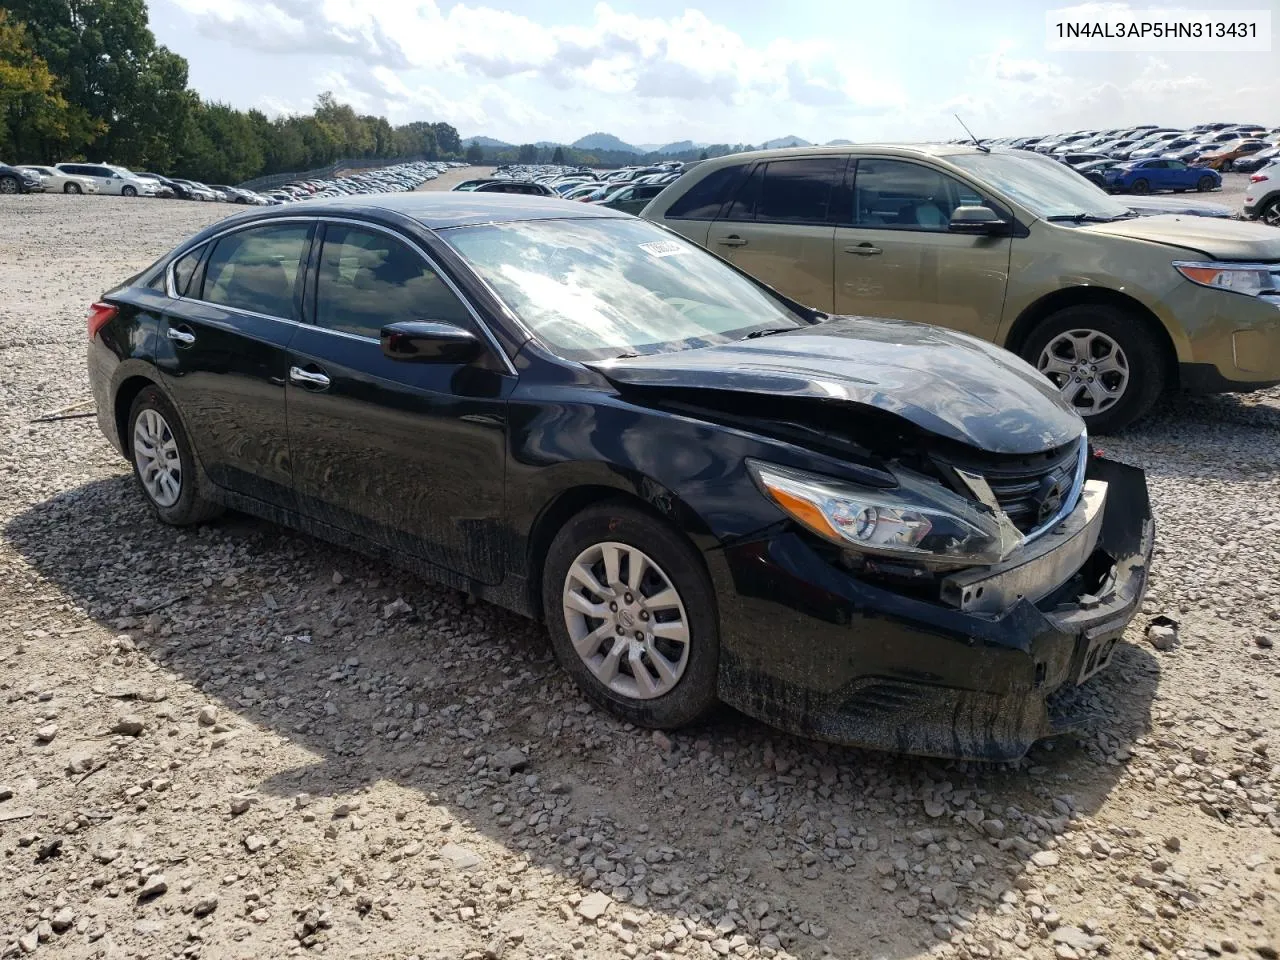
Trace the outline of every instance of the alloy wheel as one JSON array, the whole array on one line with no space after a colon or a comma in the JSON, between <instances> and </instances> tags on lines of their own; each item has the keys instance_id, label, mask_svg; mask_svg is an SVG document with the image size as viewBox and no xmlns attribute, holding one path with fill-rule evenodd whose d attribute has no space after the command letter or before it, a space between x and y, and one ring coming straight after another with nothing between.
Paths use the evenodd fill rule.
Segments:
<instances>
[{"instance_id":1,"label":"alloy wheel","mask_svg":"<svg viewBox=\"0 0 1280 960\"><path fill-rule=\"evenodd\" d=\"M1052 339L1041 352L1037 366L1059 389L1064 399L1083 416L1096 415L1114 406L1124 394L1130 379L1130 368L1125 353L1110 336L1095 330L1080 329L1063 332Z\"/></svg>"},{"instance_id":2,"label":"alloy wheel","mask_svg":"<svg viewBox=\"0 0 1280 960\"><path fill-rule=\"evenodd\" d=\"M1280 228L1280 197L1270 202L1262 211L1260 215L1260 219L1263 223Z\"/></svg>"},{"instance_id":3,"label":"alloy wheel","mask_svg":"<svg viewBox=\"0 0 1280 960\"><path fill-rule=\"evenodd\" d=\"M161 507L171 507L180 499L182 491L182 466L177 444L171 428L163 416L156 409L143 409L136 419L133 434L133 448L134 458L143 487L154 502Z\"/></svg>"},{"instance_id":4,"label":"alloy wheel","mask_svg":"<svg viewBox=\"0 0 1280 960\"><path fill-rule=\"evenodd\" d=\"M646 553L626 543L602 542L584 549L569 567L562 590L563 616L574 649L592 674L614 694L634 700L649 700L671 692L680 680L688 664L690 648L689 622L681 597L666 573Z\"/></svg>"},{"instance_id":5,"label":"alloy wheel","mask_svg":"<svg viewBox=\"0 0 1280 960\"><path fill-rule=\"evenodd\" d=\"M15 194L19 192L17 180L11 177L0 178L0 194Z\"/></svg>"}]
</instances>

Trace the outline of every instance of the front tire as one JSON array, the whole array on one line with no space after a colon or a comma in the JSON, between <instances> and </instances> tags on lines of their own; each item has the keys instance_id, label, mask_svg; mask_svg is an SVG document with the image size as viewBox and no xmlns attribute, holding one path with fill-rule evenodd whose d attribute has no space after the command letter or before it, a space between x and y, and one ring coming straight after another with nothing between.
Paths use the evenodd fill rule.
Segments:
<instances>
[{"instance_id":1,"label":"front tire","mask_svg":"<svg viewBox=\"0 0 1280 960\"><path fill-rule=\"evenodd\" d=\"M1082 304L1061 309L1045 318L1033 329L1022 346L1021 355L1054 383L1064 398L1085 420L1091 434L1116 433L1143 417L1152 407L1164 389L1165 367L1162 347L1138 315L1122 308L1104 304Z\"/></svg>"},{"instance_id":2,"label":"front tire","mask_svg":"<svg viewBox=\"0 0 1280 960\"><path fill-rule=\"evenodd\" d=\"M1234 164L1232 160L1226 160L1221 164L1220 168L1219 168L1221 172L1230 172L1233 170Z\"/></svg>"},{"instance_id":3,"label":"front tire","mask_svg":"<svg viewBox=\"0 0 1280 960\"><path fill-rule=\"evenodd\" d=\"M565 524L550 546L543 569L542 600L552 646L559 662L591 700L629 722L649 728L677 728L699 719L716 703L719 646L717 605L713 589L698 553L682 535L664 521L620 502L608 502L587 508Z\"/></svg>"},{"instance_id":4,"label":"front tire","mask_svg":"<svg viewBox=\"0 0 1280 960\"><path fill-rule=\"evenodd\" d=\"M10 176L0 177L0 194L14 195L21 192L21 186L17 178Z\"/></svg>"},{"instance_id":5,"label":"front tire","mask_svg":"<svg viewBox=\"0 0 1280 960\"><path fill-rule=\"evenodd\" d=\"M131 186L124 186L121 191L122 196L131 198L137 196L137 190Z\"/></svg>"},{"instance_id":6,"label":"front tire","mask_svg":"<svg viewBox=\"0 0 1280 960\"><path fill-rule=\"evenodd\" d=\"M78 184L74 183L68 183L64 185L64 194L82 194L82 189Z\"/></svg>"},{"instance_id":7,"label":"front tire","mask_svg":"<svg viewBox=\"0 0 1280 960\"><path fill-rule=\"evenodd\" d=\"M1258 219L1263 223L1276 227L1280 227L1280 197L1276 197L1261 209Z\"/></svg>"},{"instance_id":8,"label":"front tire","mask_svg":"<svg viewBox=\"0 0 1280 960\"><path fill-rule=\"evenodd\" d=\"M1131 186L1131 192L1137 195L1147 195L1150 191L1150 183L1145 179L1137 179Z\"/></svg>"},{"instance_id":9,"label":"front tire","mask_svg":"<svg viewBox=\"0 0 1280 960\"><path fill-rule=\"evenodd\" d=\"M1208 175L1203 175L1198 179L1196 188L1198 192L1208 192L1213 190L1215 186L1215 181L1213 177Z\"/></svg>"},{"instance_id":10,"label":"front tire","mask_svg":"<svg viewBox=\"0 0 1280 960\"><path fill-rule=\"evenodd\" d=\"M188 526L208 520L223 512L220 506L202 495L202 481L189 438L176 410L158 388L151 386L142 390L132 404L128 420L128 453L133 464L135 478L154 514L163 522L177 526Z\"/></svg>"}]
</instances>

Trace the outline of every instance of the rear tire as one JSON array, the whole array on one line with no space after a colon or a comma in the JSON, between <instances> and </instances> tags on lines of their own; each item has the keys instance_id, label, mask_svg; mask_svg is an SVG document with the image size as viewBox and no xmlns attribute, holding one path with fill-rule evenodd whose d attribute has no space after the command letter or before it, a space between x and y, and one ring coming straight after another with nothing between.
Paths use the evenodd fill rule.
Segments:
<instances>
[{"instance_id":1,"label":"rear tire","mask_svg":"<svg viewBox=\"0 0 1280 960\"><path fill-rule=\"evenodd\" d=\"M1145 179L1137 179L1131 186L1131 192L1137 195L1147 195L1150 191L1150 183Z\"/></svg>"},{"instance_id":2,"label":"rear tire","mask_svg":"<svg viewBox=\"0 0 1280 960\"><path fill-rule=\"evenodd\" d=\"M1203 175L1197 182L1197 192L1207 192L1212 191L1215 187L1215 182L1214 178L1208 175Z\"/></svg>"},{"instance_id":3,"label":"rear tire","mask_svg":"<svg viewBox=\"0 0 1280 960\"><path fill-rule=\"evenodd\" d=\"M1268 202L1260 211L1258 217L1260 222L1276 227L1280 227L1280 197L1276 197Z\"/></svg>"},{"instance_id":4,"label":"rear tire","mask_svg":"<svg viewBox=\"0 0 1280 960\"><path fill-rule=\"evenodd\" d=\"M1225 173L1233 170L1234 165L1232 160L1227 160L1222 163L1220 167L1220 171Z\"/></svg>"},{"instance_id":5,"label":"rear tire","mask_svg":"<svg viewBox=\"0 0 1280 960\"><path fill-rule=\"evenodd\" d=\"M134 401L129 412L127 433L123 440L134 469L135 478L151 510L162 521L173 526L190 526L218 516L224 508L203 495L203 479L193 453L193 449L178 412L156 386L143 388ZM156 480L159 473L168 473L169 481L161 483ZM160 464L159 468L147 469L152 462Z\"/></svg>"},{"instance_id":6,"label":"rear tire","mask_svg":"<svg viewBox=\"0 0 1280 960\"><path fill-rule=\"evenodd\" d=\"M719 646L717 605L713 587L696 550L681 534L664 521L621 502L612 501L587 508L567 522L551 544L543 567L542 594L544 612L555 656L588 698L626 721L649 728L677 728L699 719L716 703ZM593 570L594 586L588 586L577 571ZM582 614L584 598L601 616ZM613 553L613 582L604 550ZM611 657L613 681L605 682ZM669 601L647 605L661 594ZM663 670L655 666L654 656L663 658ZM642 685L636 671L642 671L647 679ZM683 635L683 643L670 639Z\"/></svg>"},{"instance_id":7,"label":"rear tire","mask_svg":"<svg viewBox=\"0 0 1280 960\"><path fill-rule=\"evenodd\" d=\"M1163 392L1166 377L1164 351L1141 317L1129 310L1105 304L1081 304L1056 311L1041 321L1031 332L1022 345L1019 355L1043 372L1061 391L1065 400L1085 419L1090 434L1118 433L1148 413ZM1121 366L1128 378L1117 396L1107 398L1100 404L1092 394L1088 359L1073 374L1065 347L1074 342L1105 348L1107 341L1116 349L1093 367ZM1093 374L1096 384L1113 383L1120 379L1120 373Z\"/></svg>"},{"instance_id":8,"label":"rear tire","mask_svg":"<svg viewBox=\"0 0 1280 960\"><path fill-rule=\"evenodd\" d=\"M125 197L137 197L137 190L131 186L124 186L121 191L121 195Z\"/></svg>"}]
</instances>

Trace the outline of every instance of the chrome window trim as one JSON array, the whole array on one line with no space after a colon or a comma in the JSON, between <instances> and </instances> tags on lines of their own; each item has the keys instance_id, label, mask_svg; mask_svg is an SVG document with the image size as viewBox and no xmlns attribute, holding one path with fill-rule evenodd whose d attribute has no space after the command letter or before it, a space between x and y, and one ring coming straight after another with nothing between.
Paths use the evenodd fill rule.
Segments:
<instances>
[{"instance_id":1,"label":"chrome window trim","mask_svg":"<svg viewBox=\"0 0 1280 960\"><path fill-rule=\"evenodd\" d=\"M370 343L380 344L379 339L323 327L316 324L297 321L215 303L198 298L177 295L173 275L174 264L184 256L235 232L278 223L338 223L383 233L405 244L422 258L427 265L446 285L462 304L511 376L519 376L511 359L470 301L430 255L413 239L391 228L357 219L327 215L300 215L256 219L248 223L233 225L205 239L172 259L166 267L166 294L172 299L204 304L249 316L263 318ZM509 311L499 298L498 302Z\"/></svg>"}]
</instances>

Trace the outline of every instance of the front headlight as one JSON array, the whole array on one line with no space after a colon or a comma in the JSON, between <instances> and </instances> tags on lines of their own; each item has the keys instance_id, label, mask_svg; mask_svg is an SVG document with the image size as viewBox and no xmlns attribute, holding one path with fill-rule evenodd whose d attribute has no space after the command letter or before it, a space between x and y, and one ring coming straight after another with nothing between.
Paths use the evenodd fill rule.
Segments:
<instances>
[{"instance_id":1,"label":"front headlight","mask_svg":"<svg viewBox=\"0 0 1280 960\"><path fill-rule=\"evenodd\" d=\"M750 459L747 466L760 490L788 515L814 533L843 547L866 553L909 558L928 564L949 566L998 563L1023 541L1022 534L1004 517L953 492L924 477L899 472L899 485L891 490L875 489Z\"/></svg>"},{"instance_id":2,"label":"front headlight","mask_svg":"<svg viewBox=\"0 0 1280 960\"><path fill-rule=\"evenodd\" d=\"M1178 272L1193 283L1204 286L1252 296L1280 293L1280 264L1174 261L1173 265Z\"/></svg>"}]
</instances>

